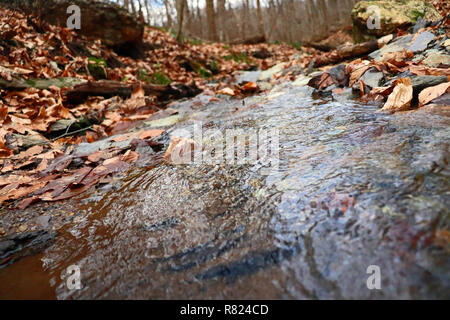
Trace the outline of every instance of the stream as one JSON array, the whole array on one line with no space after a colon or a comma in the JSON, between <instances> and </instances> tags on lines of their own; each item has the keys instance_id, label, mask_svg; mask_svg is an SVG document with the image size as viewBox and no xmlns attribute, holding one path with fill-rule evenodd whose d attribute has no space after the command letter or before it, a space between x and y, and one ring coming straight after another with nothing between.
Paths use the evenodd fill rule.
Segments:
<instances>
[{"instance_id":1,"label":"stream","mask_svg":"<svg viewBox=\"0 0 450 320\"><path fill-rule=\"evenodd\" d=\"M449 168L450 118L427 109L390 115L378 112L379 107L360 104L344 96L322 98L314 95L311 88L295 82L282 84L262 95L245 98L245 104L229 97L217 102L204 95L172 106L178 113L179 121L168 129L167 137L190 131L194 123L202 123L205 145L215 148L210 133L230 129L278 132L279 150L277 167L268 173L263 163L257 161L232 165L225 163L168 164L159 157L149 164L132 169L123 183L99 195L86 195L76 201L77 210L85 213L74 223L63 227L54 243L40 253L26 257L0 270L0 298L114 299L450 299L450 281L449 236L450 172ZM80 269L81 289L72 291L67 286L66 269L74 264ZM381 289L368 289L369 266L377 266L380 272Z\"/></svg>"}]
</instances>

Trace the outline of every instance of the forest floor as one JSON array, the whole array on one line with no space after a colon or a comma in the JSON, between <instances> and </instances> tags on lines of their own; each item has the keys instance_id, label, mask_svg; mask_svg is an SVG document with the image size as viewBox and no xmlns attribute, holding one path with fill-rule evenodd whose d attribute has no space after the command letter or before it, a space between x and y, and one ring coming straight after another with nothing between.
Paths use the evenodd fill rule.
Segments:
<instances>
[{"instance_id":1,"label":"forest floor","mask_svg":"<svg viewBox=\"0 0 450 320\"><path fill-rule=\"evenodd\" d=\"M387 40L384 48L358 57L342 57L342 46L327 53L310 47L285 44L229 45L218 43L201 43L193 41L180 44L165 32L152 28L145 29L144 43L148 49L144 59L134 59L118 55L98 41L88 40L69 30L38 22L19 13L0 8L0 170L0 237L41 230L52 219L52 229L57 229L66 223L75 219L75 214L65 200L110 185L136 163L149 156L139 153L140 147L149 146L162 156L166 142L160 140L177 111L171 108L173 95L160 95L161 90L179 94L181 84L210 96L210 101L220 100L226 95L238 99L269 90L273 85L285 81L303 81L316 89L319 95L348 95L366 103L377 103L386 112L412 112L423 106L440 106L435 112L449 114L449 57L450 44L448 22L415 30L411 33L400 31ZM102 84L105 80L120 84L131 91L124 94L120 90L76 99L69 99L75 89L88 83ZM338 45L354 46L347 32L343 31L323 43L328 44L340 37ZM156 129L135 129L156 121L162 121L161 127ZM257 78L246 80L241 76L260 70ZM316 68L317 61L336 62ZM157 85L147 90L145 85ZM87 148L87 143L98 148Z\"/></svg>"}]
</instances>

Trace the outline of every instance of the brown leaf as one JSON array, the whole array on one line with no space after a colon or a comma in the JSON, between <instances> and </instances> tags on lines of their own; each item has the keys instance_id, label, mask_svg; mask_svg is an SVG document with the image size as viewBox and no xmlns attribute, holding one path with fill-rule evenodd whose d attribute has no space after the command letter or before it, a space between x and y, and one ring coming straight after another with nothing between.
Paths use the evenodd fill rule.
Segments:
<instances>
[{"instance_id":1,"label":"brown leaf","mask_svg":"<svg viewBox=\"0 0 450 320\"><path fill-rule=\"evenodd\" d=\"M410 72L415 75L435 75L433 76L445 75L450 76L450 69L446 68L433 68L420 65L421 66L411 65L409 68Z\"/></svg>"},{"instance_id":2,"label":"brown leaf","mask_svg":"<svg viewBox=\"0 0 450 320\"><path fill-rule=\"evenodd\" d=\"M410 78L401 78L394 81L395 86L393 92L389 96L387 101L381 110L384 111L388 111L393 112L407 110L410 108L413 95L413 90L412 83Z\"/></svg>"},{"instance_id":3,"label":"brown leaf","mask_svg":"<svg viewBox=\"0 0 450 320\"><path fill-rule=\"evenodd\" d=\"M228 87L222 89L217 91L216 93L219 94L223 94L227 95L234 96L235 94L234 90Z\"/></svg>"},{"instance_id":4,"label":"brown leaf","mask_svg":"<svg viewBox=\"0 0 450 320\"><path fill-rule=\"evenodd\" d=\"M124 108L128 111L131 111L144 106L146 105L145 96L145 92L142 86L138 86L133 92L130 98L125 103L126 108Z\"/></svg>"},{"instance_id":5,"label":"brown leaf","mask_svg":"<svg viewBox=\"0 0 450 320\"><path fill-rule=\"evenodd\" d=\"M352 87L354 83L356 83L362 76L367 70L371 68L371 66L367 65L363 65L359 66L352 71L350 75L350 81L349 86Z\"/></svg>"},{"instance_id":6,"label":"brown leaf","mask_svg":"<svg viewBox=\"0 0 450 320\"><path fill-rule=\"evenodd\" d=\"M43 146L37 145L30 148L25 151L21 152L18 156L19 159L22 159L42 153L43 149Z\"/></svg>"},{"instance_id":7,"label":"brown leaf","mask_svg":"<svg viewBox=\"0 0 450 320\"><path fill-rule=\"evenodd\" d=\"M432 87L427 88L421 91L419 95L419 107L420 107L427 104L433 100L439 97L448 91L449 91L450 86L450 82L446 82Z\"/></svg>"},{"instance_id":8,"label":"brown leaf","mask_svg":"<svg viewBox=\"0 0 450 320\"><path fill-rule=\"evenodd\" d=\"M123 162L133 163L137 161L139 157L139 153L134 151L129 150L119 158L121 159L119 160L125 161Z\"/></svg>"},{"instance_id":9,"label":"brown leaf","mask_svg":"<svg viewBox=\"0 0 450 320\"><path fill-rule=\"evenodd\" d=\"M164 130L152 129L154 130L150 130L144 131L139 135L139 139L145 140L151 138L161 135L163 132L164 134Z\"/></svg>"},{"instance_id":10,"label":"brown leaf","mask_svg":"<svg viewBox=\"0 0 450 320\"><path fill-rule=\"evenodd\" d=\"M247 92L254 92L259 90L259 89L258 85L254 82L248 82L242 86L241 89L242 91Z\"/></svg>"}]
</instances>

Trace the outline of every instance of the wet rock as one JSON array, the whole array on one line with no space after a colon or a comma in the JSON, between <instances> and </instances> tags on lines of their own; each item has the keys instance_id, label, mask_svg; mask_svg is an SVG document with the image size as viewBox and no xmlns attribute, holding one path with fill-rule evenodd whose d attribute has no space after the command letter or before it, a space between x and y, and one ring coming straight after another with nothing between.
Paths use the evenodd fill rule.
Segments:
<instances>
[{"instance_id":1,"label":"wet rock","mask_svg":"<svg viewBox=\"0 0 450 320\"><path fill-rule=\"evenodd\" d=\"M225 279L229 282L233 282L240 277L251 275L263 269L277 265L286 260L298 254L297 248L282 249L279 248L265 251L257 251L251 252L240 260L216 266L209 269L202 273L197 274L195 278L202 280L207 280L217 278L221 278Z\"/></svg>"},{"instance_id":2,"label":"wet rock","mask_svg":"<svg viewBox=\"0 0 450 320\"><path fill-rule=\"evenodd\" d=\"M53 243L58 233L41 230L37 231L28 232L8 237L2 241L0 241L0 269L5 267L26 256L38 253Z\"/></svg>"},{"instance_id":3,"label":"wet rock","mask_svg":"<svg viewBox=\"0 0 450 320\"><path fill-rule=\"evenodd\" d=\"M381 86L380 85L380 84L384 77L382 72L377 71L375 68L370 68L372 69L367 70L359 80L363 80L364 84L372 88ZM359 88L359 82L355 83Z\"/></svg>"},{"instance_id":4,"label":"wet rock","mask_svg":"<svg viewBox=\"0 0 450 320\"><path fill-rule=\"evenodd\" d=\"M328 70L327 73L331 75L331 76L337 85L342 86L342 87L347 86L349 79L349 78L345 71L346 67L344 64L342 64Z\"/></svg>"},{"instance_id":5,"label":"wet rock","mask_svg":"<svg viewBox=\"0 0 450 320\"><path fill-rule=\"evenodd\" d=\"M258 79L260 81L266 81L271 79L274 74L281 72L286 64L287 63L281 63L279 64L278 64L269 69L262 72L261 73Z\"/></svg>"},{"instance_id":6,"label":"wet rock","mask_svg":"<svg viewBox=\"0 0 450 320\"><path fill-rule=\"evenodd\" d=\"M52 217L49 215L41 215L35 219L36 224L40 225L43 229L47 229L49 225L49 223Z\"/></svg>"},{"instance_id":7,"label":"wet rock","mask_svg":"<svg viewBox=\"0 0 450 320\"><path fill-rule=\"evenodd\" d=\"M450 55L445 53L436 52L432 52L426 55L428 56L423 60L423 64L429 67L437 67L441 65L450 66Z\"/></svg>"},{"instance_id":8,"label":"wet rock","mask_svg":"<svg viewBox=\"0 0 450 320\"><path fill-rule=\"evenodd\" d=\"M240 73L236 81L238 84L246 82L257 82L261 74L261 71L244 71Z\"/></svg>"},{"instance_id":9,"label":"wet rock","mask_svg":"<svg viewBox=\"0 0 450 320\"><path fill-rule=\"evenodd\" d=\"M165 118L148 121L144 122L145 124L146 125L152 128L167 127L175 124L181 120L181 116L179 115L174 115Z\"/></svg>"},{"instance_id":10,"label":"wet rock","mask_svg":"<svg viewBox=\"0 0 450 320\"><path fill-rule=\"evenodd\" d=\"M352 11L353 28L353 34L355 42L361 42L386 35L394 33L397 29L401 29L415 24L420 18L434 22L442 19L440 13L430 4L425 1L418 0L388 1L383 0L381 1L361 1L356 4ZM376 17L379 16L379 25L377 25Z\"/></svg>"},{"instance_id":11,"label":"wet rock","mask_svg":"<svg viewBox=\"0 0 450 320\"><path fill-rule=\"evenodd\" d=\"M407 35L405 36L399 37L395 39L390 43L384 46L380 49L369 54L369 57L378 61L382 60L384 54L393 52L397 52L405 50L408 50L411 46L411 42L413 38L413 35Z\"/></svg>"},{"instance_id":12,"label":"wet rock","mask_svg":"<svg viewBox=\"0 0 450 320\"><path fill-rule=\"evenodd\" d=\"M413 28L413 32L414 34L418 32L421 29L426 27L429 23L430 22L426 20L419 17L419 18Z\"/></svg>"},{"instance_id":13,"label":"wet rock","mask_svg":"<svg viewBox=\"0 0 450 320\"><path fill-rule=\"evenodd\" d=\"M419 92L428 87L435 86L448 81L446 76L431 76L425 75L427 76L421 76L413 77L412 80L413 89L414 95L418 94Z\"/></svg>"},{"instance_id":14,"label":"wet rock","mask_svg":"<svg viewBox=\"0 0 450 320\"><path fill-rule=\"evenodd\" d=\"M434 40L435 36L434 34L428 31L425 31L418 35L414 41L409 49L409 51L416 52L420 52L424 50L428 47L429 43Z\"/></svg>"},{"instance_id":15,"label":"wet rock","mask_svg":"<svg viewBox=\"0 0 450 320\"><path fill-rule=\"evenodd\" d=\"M156 223L152 224L146 224L144 227L145 231L159 231L168 229L174 227L180 223L180 220L176 217L171 217L161 222Z\"/></svg>"},{"instance_id":16,"label":"wet rock","mask_svg":"<svg viewBox=\"0 0 450 320\"><path fill-rule=\"evenodd\" d=\"M307 85L312 87L320 91L326 92L330 92L337 87L343 87L348 86L349 78L345 71L345 65L343 64L332 68L327 71L323 73L313 74Z\"/></svg>"},{"instance_id":17,"label":"wet rock","mask_svg":"<svg viewBox=\"0 0 450 320\"><path fill-rule=\"evenodd\" d=\"M433 100L432 99L432 103L435 105L444 106L450 106L450 93L445 93L445 94ZM450 110L448 110L447 117L450 117Z\"/></svg>"}]
</instances>

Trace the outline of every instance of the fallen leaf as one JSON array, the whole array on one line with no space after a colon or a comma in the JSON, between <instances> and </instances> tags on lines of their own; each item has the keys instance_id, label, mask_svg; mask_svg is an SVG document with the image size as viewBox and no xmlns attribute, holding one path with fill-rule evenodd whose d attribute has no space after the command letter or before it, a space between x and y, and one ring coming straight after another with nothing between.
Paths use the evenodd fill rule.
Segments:
<instances>
[{"instance_id":1,"label":"fallen leaf","mask_svg":"<svg viewBox=\"0 0 450 320\"><path fill-rule=\"evenodd\" d=\"M450 82L446 82L432 87L429 87L421 91L419 95L419 107L420 107L427 104L433 100L441 96L448 91L449 91L450 86Z\"/></svg>"},{"instance_id":2,"label":"fallen leaf","mask_svg":"<svg viewBox=\"0 0 450 320\"><path fill-rule=\"evenodd\" d=\"M191 163L191 157L195 148L196 144L194 140L186 138L172 137L170 144L163 157L165 161L176 164Z\"/></svg>"},{"instance_id":3,"label":"fallen leaf","mask_svg":"<svg viewBox=\"0 0 450 320\"><path fill-rule=\"evenodd\" d=\"M160 130L155 129L151 130L144 131L139 135L139 139L145 140L146 139L152 138L160 135L165 132L163 131L165 130Z\"/></svg>"},{"instance_id":4,"label":"fallen leaf","mask_svg":"<svg viewBox=\"0 0 450 320\"><path fill-rule=\"evenodd\" d=\"M235 94L234 90L228 87L225 88L218 91L216 92L219 94L223 94L227 95L234 96Z\"/></svg>"},{"instance_id":5,"label":"fallen leaf","mask_svg":"<svg viewBox=\"0 0 450 320\"><path fill-rule=\"evenodd\" d=\"M144 106L146 105L145 96L145 92L142 86L138 86L133 92L130 98L125 102L126 110L127 111L131 111Z\"/></svg>"},{"instance_id":6,"label":"fallen leaf","mask_svg":"<svg viewBox=\"0 0 450 320\"><path fill-rule=\"evenodd\" d=\"M245 92L254 92L259 90L259 89L258 85L254 82L248 82L242 86L241 89L242 90Z\"/></svg>"},{"instance_id":7,"label":"fallen leaf","mask_svg":"<svg viewBox=\"0 0 450 320\"><path fill-rule=\"evenodd\" d=\"M399 78L394 83L395 86L393 92L389 96L387 101L381 110L384 111L388 111L393 112L407 110L410 108L413 95L413 90L412 83L410 78Z\"/></svg>"},{"instance_id":8,"label":"fallen leaf","mask_svg":"<svg viewBox=\"0 0 450 320\"><path fill-rule=\"evenodd\" d=\"M119 160L125 161L123 162L133 163L137 161L139 157L139 153L134 151L129 150L119 158L121 159Z\"/></svg>"},{"instance_id":9,"label":"fallen leaf","mask_svg":"<svg viewBox=\"0 0 450 320\"><path fill-rule=\"evenodd\" d=\"M23 159L32 156L42 153L43 149L43 146L42 146L37 145L30 148L25 151L21 152L18 156L19 159Z\"/></svg>"}]
</instances>

